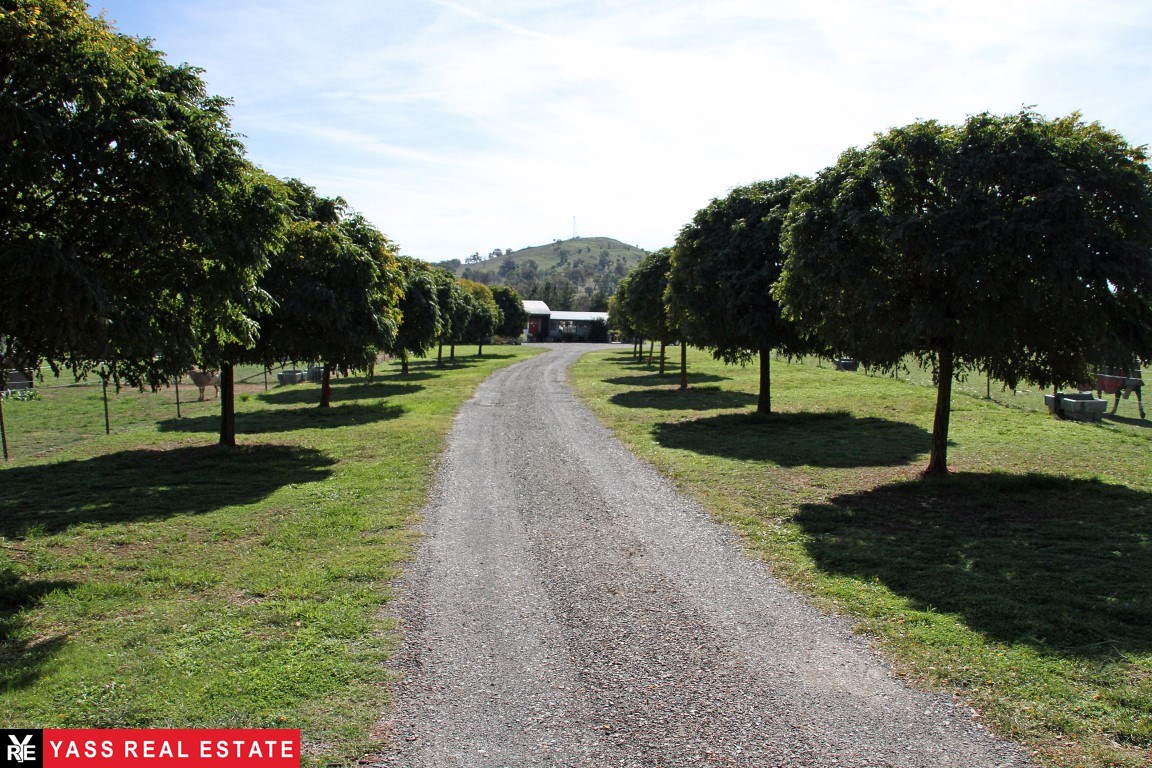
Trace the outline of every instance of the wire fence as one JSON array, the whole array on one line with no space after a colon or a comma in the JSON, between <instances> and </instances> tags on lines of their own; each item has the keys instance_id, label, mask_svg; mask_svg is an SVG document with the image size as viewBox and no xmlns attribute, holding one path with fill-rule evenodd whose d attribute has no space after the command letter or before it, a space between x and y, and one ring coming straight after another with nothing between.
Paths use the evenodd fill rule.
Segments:
<instances>
[{"instance_id":1,"label":"wire fence","mask_svg":"<svg viewBox=\"0 0 1152 768\"><path fill-rule=\"evenodd\" d=\"M202 400L200 389L185 375L172 385L153 391L121 388L97 378L78 382L56 377L50 370L36 376L30 387L7 390L0 399L0 439L4 461L35 458L90 439L189 417L211 417L219 414L218 390L210 385L205 387ZM238 366L236 370L236 393L241 400L278 385L277 372L286 367L267 369L257 366Z\"/></svg>"},{"instance_id":2,"label":"wire fence","mask_svg":"<svg viewBox=\"0 0 1152 768\"><path fill-rule=\"evenodd\" d=\"M1014 386L979 372L971 372L953 383L953 394L989 400L1006 407L1035 412L1049 412L1044 396L1055 392L1030 382L1019 382ZM1109 411L1116 405L1115 419L1110 420L1110 426L1145 433L1152 431L1152 421L1144 420L1140 415L1140 402L1133 393L1127 394L1122 389L1119 400L1113 400L1115 389L1102 391L1101 396L1109 402ZM933 389L936 385L931 369L921 366L914 358L908 358L898 370L889 373L859 368L858 375L890 378ZM792 361L820 367L833 368L837 364L831 359L806 356ZM1134 370L1124 378L1138 379L1142 377L1142 372ZM1097 377L1102 379L1113 375L1107 370L1097 371ZM1093 387L1099 382L1091 381Z\"/></svg>"},{"instance_id":3,"label":"wire fence","mask_svg":"<svg viewBox=\"0 0 1152 768\"><path fill-rule=\"evenodd\" d=\"M114 388L99 380L75 382L56 377L50 372L41 380L37 380L30 389L13 389L0 399L0 437L4 462L13 459L34 459L89 439L180 419L214 417L219 415L218 395L213 386L205 387L203 401L199 390L185 375L174 385L153 392ZM1026 382L1015 387L975 372L954 383L953 394L988 399L1004 406L1028 411L1047 412L1043 389ZM242 366L236 368L236 394L242 400L280 385L278 374L289 366L267 369L257 366ZM1112 426L1148 434L1152 422L1138 418L1140 405L1136 398L1123 396L1113 402L1118 411L1108 422ZM935 387L931 371L910 358L900 370L890 374L862 369L857 375L888 377L920 386ZM791 361L800 364L832 368L834 361L810 356ZM1103 396L1112 401L1111 392Z\"/></svg>"}]
</instances>

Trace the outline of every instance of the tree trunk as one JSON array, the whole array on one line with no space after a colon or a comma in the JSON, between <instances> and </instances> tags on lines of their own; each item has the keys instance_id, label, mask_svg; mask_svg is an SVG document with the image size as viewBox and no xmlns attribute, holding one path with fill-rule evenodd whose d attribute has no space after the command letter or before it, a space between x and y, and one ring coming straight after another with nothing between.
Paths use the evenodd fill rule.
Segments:
<instances>
[{"instance_id":1,"label":"tree trunk","mask_svg":"<svg viewBox=\"0 0 1152 768\"><path fill-rule=\"evenodd\" d=\"M650 342L650 347L648 355L648 364L650 367L653 363L654 357L654 349L655 341L653 338Z\"/></svg>"},{"instance_id":2,"label":"tree trunk","mask_svg":"<svg viewBox=\"0 0 1152 768\"><path fill-rule=\"evenodd\" d=\"M438 350L437 367L443 367L443 343L441 342L438 346Z\"/></svg>"},{"instance_id":3,"label":"tree trunk","mask_svg":"<svg viewBox=\"0 0 1152 768\"><path fill-rule=\"evenodd\" d=\"M666 342L661 340L661 347L659 367L659 375L664 376L666 372L665 368L666 356Z\"/></svg>"},{"instance_id":4,"label":"tree trunk","mask_svg":"<svg viewBox=\"0 0 1152 768\"><path fill-rule=\"evenodd\" d=\"M409 361L408 356L406 351L401 351L402 375L408 375L410 371L409 368Z\"/></svg>"},{"instance_id":5,"label":"tree trunk","mask_svg":"<svg viewBox=\"0 0 1152 768\"><path fill-rule=\"evenodd\" d=\"M633 342L633 358L638 362L642 362L643 350L643 338L636 337Z\"/></svg>"},{"instance_id":6,"label":"tree trunk","mask_svg":"<svg viewBox=\"0 0 1152 768\"><path fill-rule=\"evenodd\" d=\"M221 364L220 379L220 401L221 411L220 434L220 444L225 446L236 447L236 432L234 378L234 367L232 363L226 362Z\"/></svg>"},{"instance_id":7,"label":"tree trunk","mask_svg":"<svg viewBox=\"0 0 1152 768\"><path fill-rule=\"evenodd\" d=\"M108 396L108 383L107 378L102 369L101 375L102 381L102 392L104 416L106 435L110 435L110 418Z\"/></svg>"},{"instance_id":8,"label":"tree trunk","mask_svg":"<svg viewBox=\"0 0 1152 768\"><path fill-rule=\"evenodd\" d=\"M951 348L938 350L939 365L938 380L938 390L932 437L932 446L929 464L924 474L928 476L942 476L947 474L947 452L950 411L950 400L954 370L954 354Z\"/></svg>"},{"instance_id":9,"label":"tree trunk","mask_svg":"<svg viewBox=\"0 0 1152 768\"><path fill-rule=\"evenodd\" d=\"M2 449L3 458L5 462L9 461L9 457L6 427L3 412L2 398L0 398L0 445ZM3 391L3 377L0 375L0 391Z\"/></svg>"},{"instance_id":10,"label":"tree trunk","mask_svg":"<svg viewBox=\"0 0 1152 768\"><path fill-rule=\"evenodd\" d=\"M323 369L322 380L321 397L319 405L320 408L329 408L331 404L331 395L332 391L330 382L331 378L331 365L326 364Z\"/></svg>"},{"instance_id":11,"label":"tree trunk","mask_svg":"<svg viewBox=\"0 0 1152 768\"><path fill-rule=\"evenodd\" d=\"M450 343L450 355L449 357L450 363L455 364L455 343Z\"/></svg>"},{"instance_id":12,"label":"tree trunk","mask_svg":"<svg viewBox=\"0 0 1152 768\"><path fill-rule=\"evenodd\" d=\"M771 350L766 348L761 348L760 354L759 389L757 407L757 413L766 414L771 414L771 389L770 376Z\"/></svg>"},{"instance_id":13,"label":"tree trunk","mask_svg":"<svg viewBox=\"0 0 1152 768\"><path fill-rule=\"evenodd\" d=\"M483 354L483 343L479 343L478 345L478 349L477 356L482 358Z\"/></svg>"},{"instance_id":14,"label":"tree trunk","mask_svg":"<svg viewBox=\"0 0 1152 768\"><path fill-rule=\"evenodd\" d=\"M688 390L688 384L686 342L682 338L681 343L681 350L680 381L679 390Z\"/></svg>"}]
</instances>

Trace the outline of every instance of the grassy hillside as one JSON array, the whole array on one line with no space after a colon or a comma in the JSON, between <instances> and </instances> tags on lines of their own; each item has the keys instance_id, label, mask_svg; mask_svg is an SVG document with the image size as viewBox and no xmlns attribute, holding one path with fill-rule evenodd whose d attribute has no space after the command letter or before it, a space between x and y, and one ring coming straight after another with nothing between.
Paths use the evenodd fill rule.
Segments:
<instances>
[{"instance_id":1,"label":"grassy hillside","mask_svg":"<svg viewBox=\"0 0 1152 768\"><path fill-rule=\"evenodd\" d=\"M546 300L553 309L594 309L610 295L621 278L637 264L647 251L604 236L572 239L511 251L494 250L487 258L476 254L470 264L454 260L438 264L459 276L491 284L511 285L525 298Z\"/></svg>"},{"instance_id":2,"label":"grassy hillside","mask_svg":"<svg viewBox=\"0 0 1152 768\"><path fill-rule=\"evenodd\" d=\"M438 264L461 276L466 267L474 272L497 275L508 261L523 262L534 260L541 272L557 271L580 260L597 264L602 254L606 254L613 265L618 261L624 261L626 270L635 265L647 252L636 246L626 244L612 238L602 237L580 237L538 246L533 246L515 250L502 251L498 249L487 255L480 254L481 261L477 263L466 263L460 260L452 260Z\"/></svg>"}]
</instances>

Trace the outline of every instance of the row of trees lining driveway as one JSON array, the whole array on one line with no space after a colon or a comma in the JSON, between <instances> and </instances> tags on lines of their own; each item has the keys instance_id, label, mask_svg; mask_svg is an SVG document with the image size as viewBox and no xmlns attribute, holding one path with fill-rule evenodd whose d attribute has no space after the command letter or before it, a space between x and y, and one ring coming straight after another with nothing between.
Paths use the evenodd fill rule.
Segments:
<instances>
[{"instance_id":1,"label":"row of trees lining driveway","mask_svg":"<svg viewBox=\"0 0 1152 768\"><path fill-rule=\"evenodd\" d=\"M947 473L947 444L952 380L976 369L1013 385L1023 380L1054 387L1082 384L1096 365L1142 363L1152 358L1152 180L1144 148L1130 146L1120 135L1075 114L1051 120L1026 109L1014 115L973 115L960 126L923 121L888 131L863 148L850 149L812 180L796 176L739 187L699 211L670 248L654 253L623 282L612 300L615 325L660 341L680 340L710 350L719 360L746 363L759 354L762 368L758 411L771 412L768 350L852 357L873 368L891 371L910 355L931 369L939 386L928 475Z\"/></svg>"},{"instance_id":2,"label":"row of trees lining driveway","mask_svg":"<svg viewBox=\"0 0 1152 768\"><path fill-rule=\"evenodd\" d=\"M83 0L13 0L0 12L0 271L0 387L6 370L48 367L82 378L94 372L119 385L159 388L198 366L221 370L221 443L235 445L233 365L319 359L326 369L320 405L328 406L330 371L368 368L381 352L408 358L437 344L480 343L512 326L517 336L527 320L518 298L399 255L397 246L340 198L325 198L301 181L276 179L252 164L229 121L227 100L208 94L196 67L170 64L147 41L120 34L105 19L91 17Z\"/></svg>"}]
</instances>

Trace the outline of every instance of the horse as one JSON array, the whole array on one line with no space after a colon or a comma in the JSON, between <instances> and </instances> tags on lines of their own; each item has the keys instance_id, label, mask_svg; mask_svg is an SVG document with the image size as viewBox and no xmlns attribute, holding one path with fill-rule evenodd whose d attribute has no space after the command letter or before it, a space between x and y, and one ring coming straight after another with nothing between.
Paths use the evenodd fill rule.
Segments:
<instances>
[{"instance_id":1,"label":"horse","mask_svg":"<svg viewBox=\"0 0 1152 768\"><path fill-rule=\"evenodd\" d=\"M1096 377L1096 390L1098 399L1105 394L1114 394L1115 400L1110 415L1115 415L1122 394L1126 400L1134 392L1137 400L1140 419L1146 419L1146 413L1143 407L1141 390L1143 382L1141 372L1138 367L1112 367L1103 369Z\"/></svg>"},{"instance_id":2,"label":"horse","mask_svg":"<svg viewBox=\"0 0 1152 768\"><path fill-rule=\"evenodd\" d=\"M198 387L200 395L198 401L204 401L206 388L211 385L214 389L218 399L219 395L219 391L220 381L218 373L214 371L207 371L193 370L189 372L189 376L195 386Z\"/></svg>"}]
</instances>

